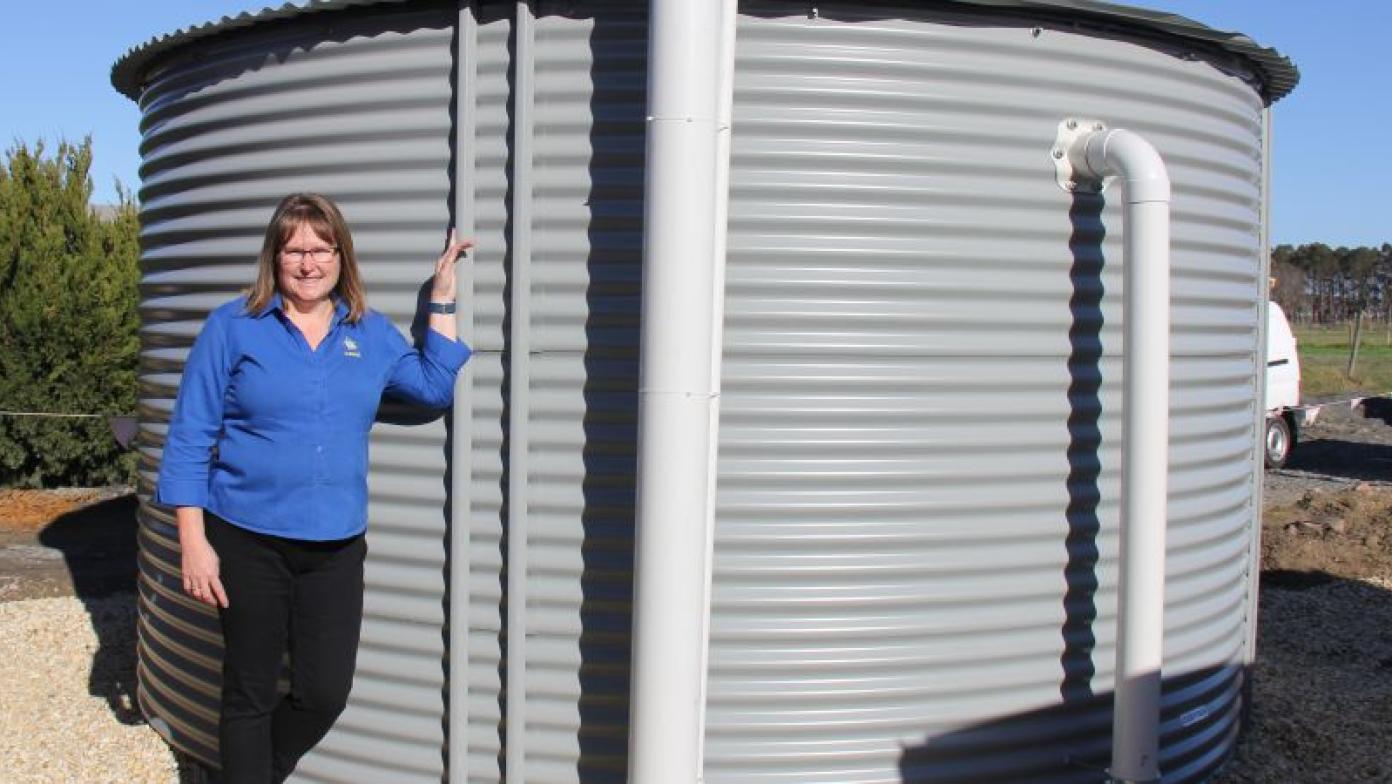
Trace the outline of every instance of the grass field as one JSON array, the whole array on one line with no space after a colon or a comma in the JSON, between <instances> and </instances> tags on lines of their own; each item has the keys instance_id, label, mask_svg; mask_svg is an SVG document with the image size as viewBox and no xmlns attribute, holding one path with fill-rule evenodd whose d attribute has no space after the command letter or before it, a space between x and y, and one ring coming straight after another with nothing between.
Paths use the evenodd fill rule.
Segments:
<instances>
[{"instance_id":1,"label":"grass field","mask_svg":"<svg viewBox=\"0 0 1392 784\"><path fill-rule=\"evenodd\" d=\"M1355 372L1351 377L1345 373L1348 363L1351 329L1349 324L1323 326L1293 325L1301 363L1302 397L1307 400L1364 393L1379 394L1392 394L1392 333L1385 322L1365 322Z\"/></svg>"}]
</instances>

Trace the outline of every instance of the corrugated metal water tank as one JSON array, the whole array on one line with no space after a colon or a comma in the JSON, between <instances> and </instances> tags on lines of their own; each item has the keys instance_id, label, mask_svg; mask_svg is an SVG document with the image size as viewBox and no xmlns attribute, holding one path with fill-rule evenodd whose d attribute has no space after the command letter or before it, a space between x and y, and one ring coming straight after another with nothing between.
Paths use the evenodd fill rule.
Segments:
<instances>
[{"instance_id":1,"label":"corrugated metal water tank","mask_svg":"<svg viewBox=\"0 0 1392 784\"><path fill-rule=\"evenodd\" d=\"M314 18L209 39L148 71L140 98L142 110L142 313L141 417L144 482L152 481L186 352L208 312L249 285L270 210L284 193L311 188L334 195L350 220L372 306L406 327L450 213L454 9L436 4L378 14L336 13L331 26ZM302 780L368 781L439 780L444 767L439 742L444 689L442 628L445 616L445 426L437 421L421 426L376 425L371 443L369 557L364 627L352 703L318 751L301 765ZM140 699L147 716L167 725L176 745L205 760L215 760L221 637L214 616L180 593L178 541L170 511L145 502L141 507Z\"/></svg>"},{"instance_id":2,"label":"corrugated metal water tank","mask_svg":"<svg viewBox=\"0 0 1392 784\"><path fill-rule=\"evenodd\" d=\"M705 779L717 783L1100 782L1110 742L1121 389L1121 213L1116 193L1072 196L1057 186L1049 151L1062 118L1082 115L1142 133L1165 157L1174 186L1171 465L1162 765L1166 782L1203 781L1232 751L1245 698L1259 467L1256 437L1263 265L1263 107L1294 85L1294 68L1273 52L1173 17L1083 1L924 2L898 4L742 2L738 17ZM372 436L367 615L349 711L296 774L296 781L504 781L508 749L524 761L507 782L622 782L626 765L647 34L642 4L538 1L533 3L323 2L269 9L155 40L118 62L112 80L142 106L143 298L140 668L142 709L178 748L215 761L219 639L214 616L181 595L173 515L148 500L185 353L208 311L249 283L261 232L275 202L289 190L322 190L339 200L354 230L371 303L406 329L444 228L456 221L479 242L465 285L462 328L477 352L462 378L453 425L391 408ZM449 680L449 603L468 603L468 668ZM462 746L447 742L450 687L469 718ZM527 634L509 649L504 634L508 602L521 605ZM507 551L525 562L525 595L507 596ZM468 563L447 563L451 537L467 537ZM506 694L507 667L522 668L524 693ZM510 710L524 732L504 734Z\"/></svg>"}]
</instances>

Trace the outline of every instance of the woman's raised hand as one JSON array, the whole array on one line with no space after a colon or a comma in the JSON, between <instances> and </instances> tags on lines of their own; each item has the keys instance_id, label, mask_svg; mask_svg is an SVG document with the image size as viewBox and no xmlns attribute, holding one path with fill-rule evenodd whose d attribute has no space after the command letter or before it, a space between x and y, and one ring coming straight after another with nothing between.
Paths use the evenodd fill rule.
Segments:
<instances>
[{"instance_id":1,"label":"woman's raised hand","mask_svg":"<svg viewBox=\"0 0 1392 784\"><path fill-rule=\"evenodd\" d=\"M455 229L451 228L446 247L436 262L431 293L431 302L453 302L455 298L456 275L455 270L455 263L463 252L474 245L473 240L460 239Z\"/></svg>"}]
</instances>

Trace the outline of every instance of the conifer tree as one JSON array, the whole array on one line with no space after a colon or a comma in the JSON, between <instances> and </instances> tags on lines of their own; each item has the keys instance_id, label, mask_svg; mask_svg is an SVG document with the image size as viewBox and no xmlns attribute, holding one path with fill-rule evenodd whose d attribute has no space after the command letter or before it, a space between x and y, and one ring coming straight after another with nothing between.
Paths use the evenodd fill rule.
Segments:
<instances>
[{"instance_id":1,"label":"conifer tree","mask_svg":"<svg viewBox=\"0 0 1392 784\"><path fill-rule=\"evenodd\" d=\"M77 145L62 141L51 156L41 141L32 148L20 143L6 153L6 165L0 169L0 411L111 415L133 413L136 401L136 367L139 355L138 274L138 214L130 193L120 189L120 200L111 214L99 215L90 207L92 150L90 138ZM0 486L102 485L132 481L136 456L116 445L105 418L55 418L0 416Z\"/></svg>"}]
</instances>

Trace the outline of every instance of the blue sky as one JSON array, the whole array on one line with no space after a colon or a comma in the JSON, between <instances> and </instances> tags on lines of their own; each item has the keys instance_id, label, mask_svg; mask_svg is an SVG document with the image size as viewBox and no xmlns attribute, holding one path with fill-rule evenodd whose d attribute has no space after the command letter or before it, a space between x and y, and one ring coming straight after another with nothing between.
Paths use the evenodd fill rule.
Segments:
<instances>
[{"instance_id":1,"label":"blue sky","mask_svg":"<svg viewBox=\"0 0 1392 784\"><path fill-rule=\"evenodd\" d=\"M1392 119L1392 61L1386 50L1386 32L1392 28L1392 0L1138 0L1135 4L1182 14L1219 29L1239 31L1293 58L1303 77L1294 93L1276 105L1273 192L1273 240L1278 243L1324 242L1335 245L1376 245L1392 241L1392 218L1385 195L1392 180L1392 157L1385 142ZM116 93L109 83L109 66L129 48L181 27L269 5L247 0L139 0L133 3L80 0L76 2L22 2L6 10L7 23L0 35L0 128L8 148L16 141L94 138L96 201L113 201L115 179L131 187L138 185L138 111L133 102Z\"/></svg>"}]
</instances>

